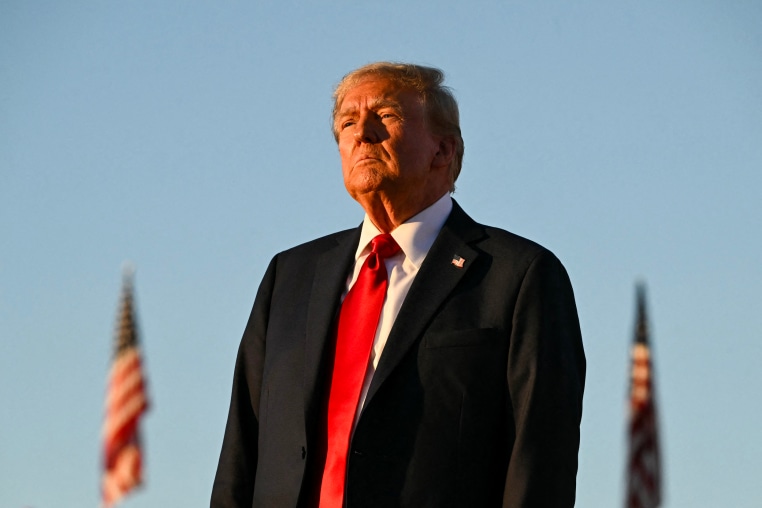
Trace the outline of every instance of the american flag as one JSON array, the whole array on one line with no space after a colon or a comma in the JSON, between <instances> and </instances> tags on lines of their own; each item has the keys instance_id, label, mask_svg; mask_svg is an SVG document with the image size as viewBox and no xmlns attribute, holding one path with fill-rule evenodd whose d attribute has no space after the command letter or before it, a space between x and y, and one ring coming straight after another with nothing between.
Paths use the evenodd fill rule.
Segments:
<instances>
[{"instance_id":1,"label":"american flag","mask_svg":"<svg viewBox=\"0 0 762 508\"><path fill-rule=\"evenodd\" d=\"M134 488L142 483L142 456L139 433L139 423L141 417L148 407L148 402L138 343L137 328L133 306L132 273L126 269L123 285L115 336L115 350L108 380L105 421L103 430L104 464L102 483L102 504L104 508L111 507Z\"/></svg>"},{"instance_id":2,"label":"american flag","mask_svg":"<svg viewBox=\"0 0 762 508\"><path fill-rule=\"evenodd\" d=\"M628 434L629 440L629 449L627 467L627 491L625 503L626 508L655 508L661 504L661 470L653 376L654 372L649 344L644 288L641 284L637 289L637 319L632 354L632 365L630 389L630 409Z\"/></svg>"}]
</instances>

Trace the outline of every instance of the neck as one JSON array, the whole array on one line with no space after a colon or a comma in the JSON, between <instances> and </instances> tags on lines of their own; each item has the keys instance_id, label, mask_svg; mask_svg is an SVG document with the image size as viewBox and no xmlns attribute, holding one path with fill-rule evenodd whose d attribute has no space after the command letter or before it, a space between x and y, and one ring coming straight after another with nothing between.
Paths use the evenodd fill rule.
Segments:
<instances>
[{"instance_id":1,"label":"neck","mask_svg":"<svg viewBox=\"0 0 762 508\"><path fill-rule=\"evenodd\" d=\"M371 221L381 233L390 233L400 225L409 219L430 206L440 199L446 192L439 194L433 193L417 201L407 200L397 203L378 195L371 196L363 196L357 199L365 211Z\"/></svg>"}]
</instances>

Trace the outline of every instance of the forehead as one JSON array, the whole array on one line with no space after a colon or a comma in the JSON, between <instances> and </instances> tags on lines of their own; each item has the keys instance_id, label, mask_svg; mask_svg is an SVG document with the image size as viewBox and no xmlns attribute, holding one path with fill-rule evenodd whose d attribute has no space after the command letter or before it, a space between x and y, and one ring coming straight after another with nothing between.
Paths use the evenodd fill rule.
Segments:
<instances>
[{"instance_id":1,"label":"forehead","mask_svg":"<svg viewBox=\"0 0 762 508\"><path fill-rule=\"evenodd\" d=\"M408 87L402 86L398 83L388 78L378 77L367 77L361 79L347 90L341 102L339 110L344 111L357 109L363 107L395 106L402 109L417 109L422 106L422 100L418 92Z\"/></svg>"}]
</instances>

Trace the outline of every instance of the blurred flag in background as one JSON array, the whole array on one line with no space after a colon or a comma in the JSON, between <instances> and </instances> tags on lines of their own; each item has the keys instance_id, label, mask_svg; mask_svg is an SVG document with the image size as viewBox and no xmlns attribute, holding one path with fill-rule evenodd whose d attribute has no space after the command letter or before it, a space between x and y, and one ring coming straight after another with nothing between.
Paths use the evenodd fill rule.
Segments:
<instances>
[{"instance_id":1,"label":"blurred flag in background","mask_svg":"<svg viewBox=\"0 0 762 508\"><path fill-rule=\"evenodd\" d=\"M628 445L627 478L626 508L654 508L660 506L662 486L660 455L653 381L654 373L649 342L649 333L645 300L645 288L640 284L637 288L637 311L635 335L631 353L632 359L629 399Z\"/></svg>"},{"instance_id":2,"label":"blurred flag in background","mask_svg":"<svg viewBox=\"0 0 762 508\"><path fill-rule=\"evenodd\" d=\"M108 380L105 421L103 431L104 459L102 485L102 500L104 508L109 508L142 482L142 452L140 443L139 426L141 417L148 407L146 388L139 349L137 326L133 303L133 270L126 267L124 271L122 292L115 333L115 348Z\"/></svg>"}]
</instances>

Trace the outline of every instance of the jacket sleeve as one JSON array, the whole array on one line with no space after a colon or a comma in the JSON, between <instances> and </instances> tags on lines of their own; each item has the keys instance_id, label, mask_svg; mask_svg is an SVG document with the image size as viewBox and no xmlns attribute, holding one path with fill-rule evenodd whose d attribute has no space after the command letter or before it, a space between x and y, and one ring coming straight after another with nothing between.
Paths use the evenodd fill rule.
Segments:
<instances>
[{"instance_id":1,"label":"jacket sleeve","mask_svg":"<svg viewBox=\"0 0 762 508\"><path fill-rule=\"evenodd\" d=\"M571 284L564 268L555 256L547 251L542 251L531 263L521 284L514 312L507 371L509 392L514 419L515 435L505 484L503 506L507 508L544 507L570 507L574 506L583 393L586 366L578 317Z\"/></svg>"},{"instance_id":2,"label":"jacket sleeve","mask_svg":"<svg viewBox=\"0 0 762 508\"><path fill-rule=\"evenodd\" d=\"M251 508L257 464L258 447L259 407L265 351L265 341L272 291L274 285L276 268L276 257L271 262L260 285L251 314L238 350L234 374L231 400L222 448L212 490L211 508Z\"/></svg>"}]
</instances>

